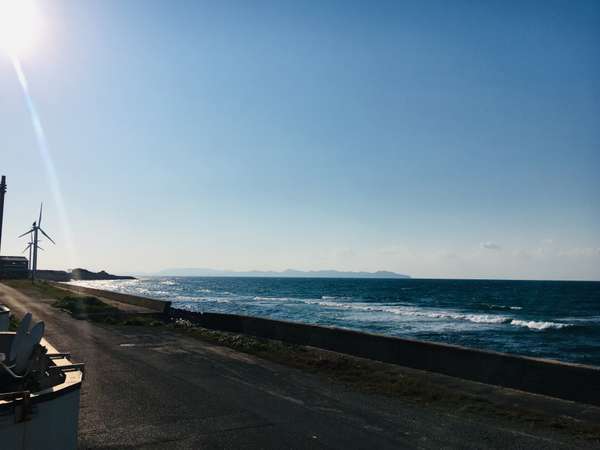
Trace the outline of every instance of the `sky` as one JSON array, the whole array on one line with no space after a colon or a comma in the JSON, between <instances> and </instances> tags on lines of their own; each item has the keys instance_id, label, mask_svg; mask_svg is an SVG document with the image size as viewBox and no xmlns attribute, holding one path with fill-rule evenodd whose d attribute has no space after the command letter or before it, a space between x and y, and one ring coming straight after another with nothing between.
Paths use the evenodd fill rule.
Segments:
<instances>
[{"instance_id":1,"label":"sky","mask_svg":"<svg viewBox=\"0 0 600 450\"><path fill-rule=\"evenodd\" d=\"M0 53L0 173L8 176L2 254L20 254L27 241L15 238L30 227L44 201L44 228L58 244L41 243L40 267L59 269L78 267L122 273L152 272L171 267L201 267L238 270L392 270L418 278L600 279L600 3L596 1L468 1L360 2L346 1L38 0L42 25L38 42L19 57L44 130L59 189L55 188L36 140L29 111L9 56Z\"/></svg>"}]
</instances>

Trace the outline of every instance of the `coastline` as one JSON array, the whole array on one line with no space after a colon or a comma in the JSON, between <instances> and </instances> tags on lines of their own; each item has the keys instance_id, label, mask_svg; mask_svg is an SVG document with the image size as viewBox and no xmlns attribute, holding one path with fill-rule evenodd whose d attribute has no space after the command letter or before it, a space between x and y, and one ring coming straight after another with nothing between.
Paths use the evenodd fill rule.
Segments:
<instances>
[{"instance_id":1,"label":"coastline","mask_svg":"<svg viewBox=\"0 0 600 450\"><path fill-rule=\"evenodd\" d=\"M360 405L378 404L375 410L369 409L371 415L389 407L393 418L408 408L410 418L417 414L425 424L442 414L444 424L436 433L442 433L444 442L454 441L458 447L465 441L456 434L456 426L474 426L469 433L471 443L478 442L482 445L488 438L477 435L482 426L487 427L497 436L508 433L504 441L494 441L500 446L500 442L513 442L516 433L531 438L539 436L541 440L533 447L547 441L567 443L567 447L600 445L600 408L592 406L466 380L458 378L342 354L312 347L253 337L245 334L212 330L196 326L182 319L157 324L142 320L106 321L97 318L68 315L51 307L59 297L65 297L65 291L43 283L7 282L30 298L11 305L14 312L22 311L28 305L50 324L57 318L62 325L52 327L58 341L68 339L95 339L96 330L102 333L104 342L113 333L117 342L138 342L138 352L129 354L168 356L165 344L180 336L185 340L173 347L172 362L180 361L179 366L168 368L170 378L173 370L182 371L195 379L189 358L199 350L190 351L190 345L202 347L214 346L215 355L201 358L212 367L212 358L231 354L231 362L246 364L250 360L262 365L269 361L278 365L277 374L288 367L298 370L292 378L288 376L278 389L295 389L295 377L315 376L329 387L320 386L318 397L332 389L341 389L342 399L356 395L365 396ZM102 365L130 347L103 347ZM254 375L243 377L243 389L253 391L261 382ZM98 353L89 353L89 342L86 352L80 355L91 371L100 369L86 359ZM303 405L313 397L302 388L299 393L287 394L297 397ZM72 325L85 330L84 334L63 335ZM84 424L84 440L91 439ZM260 402L256 406L264 413L264 403ZM108 372L106 381L112 386L111 376ZM188 355L183 361L179 358L184 354ZM152 371L143 376L154 376ZM81 301L91 297L80 296ZM153 381L153 387L162 382ZM154 370L168 367L161 365ZM393 429L404 426L396 424ZM132 341L129 335L137 337ZM339 424L339 416L334 423ZM150 350L155 347L158 353Z\"/></svg>"},{"instance_id":2,"label":"coastline","mask_svg":"<svg viewBox=\"0 0 600 450\"><path fill-rule=\"evenodd\" d=\"M597 305L600 300L600 283L518 282L464 280L381 280L236 278L194 277L150 277L127 281L77 281L72 284L171 301L176 308L194 311L246 315L271 319L337 327L403 338L453 344L465 347L600 367L600 320Z\"/></svg>"},{"instance_id":3,"label":"coastline","mask_svg":"<svg viewBox=\"0 0 600 450\"><path fill-rule=\"evenodd\" d=\"M138 296L121 294L105 290L53 283L59 287L81 293L99 295L105 298L137 305L151 305L151 309L161 312L169 316L171 320L182 319L202 327L214 330L240 333L266 339L274 339L298 345L305 345L350 355L479 382L600 406L600 367L477 349L457 345L394 337L340 328L234 314L202 313L172 308L170 302ZM578 386L587 386L587 392L582 392Z\"/></svg>"}]
</instances>

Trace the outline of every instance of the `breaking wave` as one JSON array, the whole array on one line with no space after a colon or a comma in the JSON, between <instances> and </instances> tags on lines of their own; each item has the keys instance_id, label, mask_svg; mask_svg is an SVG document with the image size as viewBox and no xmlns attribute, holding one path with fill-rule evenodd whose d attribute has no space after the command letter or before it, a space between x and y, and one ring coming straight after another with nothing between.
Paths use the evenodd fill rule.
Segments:
<instances>
[{"instance_id":1,"label":"breaking wave","mask_svg":"<svg viewBox=\"0 0 600 450\"><path fill-rule=\"evenodd\" d=\"M303 301L300 299L289 297L271 297L255 296L254 295L253 300L258 301L279 302L299 301Z\"/></svg>"},{"instance_id":2,"label":"breaking wave","mask_svg":"<svg viewBox=\"0 0 600 450\"><path fill-rule=\"evenodd\" d=\"M539 321L530 321L513 319L510 323L512 325L526 327L532 330L537 330L558 329L562 329L562 328L574 326L573 324L569 324L553 322Z\"/></svg>"},{"instance_id":3,"label":"breaking wave","mask_svg":"<svg viewBox=\"0 0 600 450\"><path fill-rule=\"evenodd\" d=\"M397 315L447 320L461 320L481 324L506 324L521 327L525 327L532 330L561 329L566 327L573 326L573 324L556 322L519 320L505 315L479 314L473 314L445 311L430 311L412 308L392 306L379 306L351 303L344 303L329 301L306 301L306 303L318 304L319 306L361 311L367 311L389 313Z\"/></svg>"},{"instance_id":4,"label":"breaking wave","mask_svg":"<svg viewBox=\"0 0 600 450\"><path fill-rule=\"evenodd\" d=\"M214 297L200 297L192 296L178 295L173 298L173 301L180 302L190 302L201 303L205 302L214 303L231 303L231 300L229 299Z\"/></svg>"}]
</instances>

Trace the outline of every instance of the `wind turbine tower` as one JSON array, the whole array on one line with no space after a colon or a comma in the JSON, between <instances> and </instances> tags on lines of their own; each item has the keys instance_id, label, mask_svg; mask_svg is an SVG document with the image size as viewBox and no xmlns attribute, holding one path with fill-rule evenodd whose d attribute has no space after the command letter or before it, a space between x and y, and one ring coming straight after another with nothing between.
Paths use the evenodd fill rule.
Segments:
<instances>
[{"instance_id":1,"label":"wind turbine tower","mask_svg":"<svg viewBox=\"0 0 600 450\"><path fill-rule=\"evenodd\" d=\"M2 231L3 218L4 206L4 200L5 194L7 190L6 180L6 176L2 175L0 183L0 255L1 253Z\"/></svg>"},{"instance_id":2,"label":"wind turbine tower","mask_svg":"<svg viewBox=\"0 0 600 450\"><path fill-rule=\"evenodd\" d=\"M35 279L35 275L37 270L37 252L38 248L40 248L38 244L39 240L38 236L38 232L41 232L51 243L56 244L51 237L41 228L42 216L42 212L43 204L41 204L39 218L37 222L33 222L32 228L18 237L22 237L30 234L33 239L32 244L30 249L33 253L31 265L31 275L32 283Z\"/></svg>"},{"instance_id":3,"label":"wind turbine tower","mask_svg":"<svg viewBox=\"0 0 600 450\"><path fill-rule=\"evenodd\" d=\"M32 270L32 255L34 244L34 242L32 238L25 248L22 252L23 253L29 251L28 267L28 270ZM43 248L38 245L37 248L40 250L44 250Z\"/></svg>"},{"instance_id":4,"label":"wind turbine tower","mask_svg":"<svg viewBox=\"0 0 600 450\"><path fill-rule=\"evenodd\" d=\"M30 241L27 246L23 251L24 252L28 250L29 250L28 266L28 270L31 271L31 262L32 256L33 240L30 240Z\"/></svg>"}]
</instances>

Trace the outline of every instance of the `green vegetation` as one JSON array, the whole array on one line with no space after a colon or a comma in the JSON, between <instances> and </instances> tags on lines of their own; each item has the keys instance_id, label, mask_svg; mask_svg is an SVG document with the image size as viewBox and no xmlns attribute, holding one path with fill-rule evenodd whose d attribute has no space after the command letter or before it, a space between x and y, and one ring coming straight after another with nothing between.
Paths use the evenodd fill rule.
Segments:
<instances>
[{"instance_id":1,"label":"green vegetation","mask_svg":"<svg viewBox=\"0 0 600 450\"><path fill-rule=\"evenodd\" d=\"M138 314L133 315L120 313L119 309L107 304L96 297L90 296L67 295L56 301L52 305L53 307L65 310L71 313L74 318L81 319L86 319L97 322L113 325L142 326L159 326L164 323L152 317L145 316Z\"/></svg>"},{"instance_id":2,"label":"green vegetation","mask_svg":"<svg viewBox=\"0 0 600 450\"><path fill-rule=\"evenodd\" d=\"M28 279L21 279L19 280L3 280L3 283L21 291L28 295L34 295L37 297L43 296L44 297L57 299L65 296L65 291L50 284L44 281L37 281L33 283Z\"/></svg>"},{"instance_id":3,"label":"green vegetation","mask_svg":"<svg viewBox=\"0 0 600 450\"><path fill-rule=\"evenodd\" d=\"M52 306L58 308L69 311L75 318L85 318L93 314L105 313L114 313L118 311L118 309L111 306L92 296L75 296L67 295L54 302Z\"/></svg>"},{"instance_id":4,"label":"green vegetation","mask_svg":"<svg viewBox=\"0 0 600 450\"><path fill-rule=\"evenodd\" d=\"M121 322L122 325L131 326L150 326L152 327L161 326L165 323L152 317L148 317L140 315L131 316Z\"/></svg>"},{"instance_id":5,"label":"green vegetation","mask_svg":"<svg viewBox=\"0 0 600 450\"><path fill-rule=\"evenodd\" d=\"M96 297L74 292L68 292L45 281L37 281L33 283L29 280L11 280L4 282L27 295L37 298L52 300L51 306L69 312L74 318L89 320L98 323L102 323L110 325L145 326L151 326L153 327L163 325L162 321L155 318L139 314L124 313L114 306L110 305Z\"/></svg>"}]
</instances>

